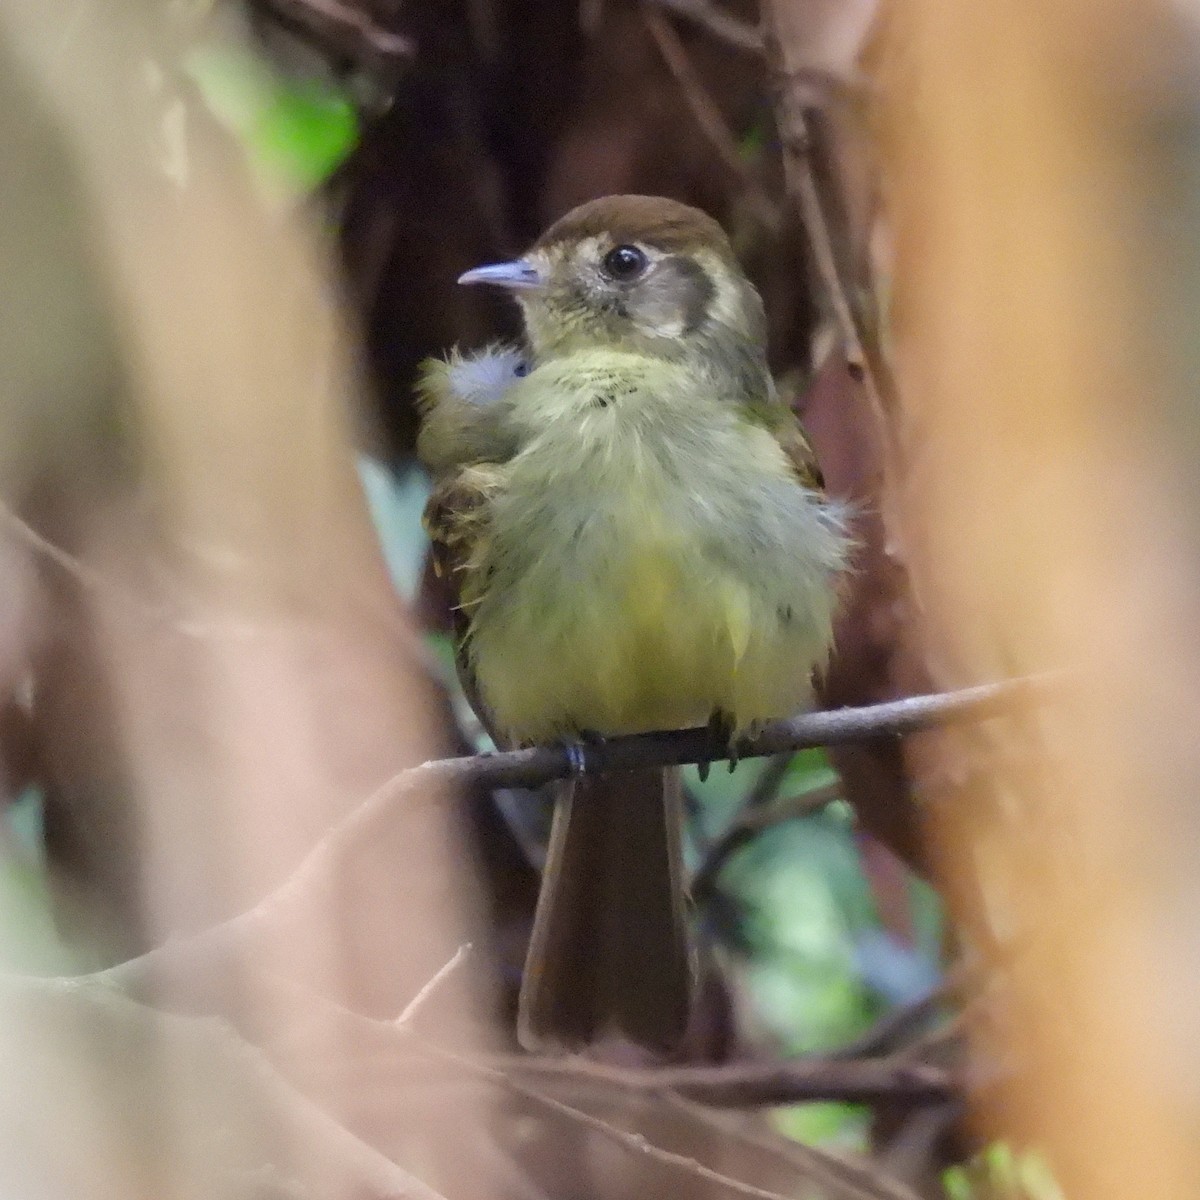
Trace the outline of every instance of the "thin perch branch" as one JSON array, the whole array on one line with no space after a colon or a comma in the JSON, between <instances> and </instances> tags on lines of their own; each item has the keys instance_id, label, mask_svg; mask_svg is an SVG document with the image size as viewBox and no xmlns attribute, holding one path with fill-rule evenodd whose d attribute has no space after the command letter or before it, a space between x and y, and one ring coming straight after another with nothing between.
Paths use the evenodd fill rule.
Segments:
<instances>
[{"instance_id":1,"label":"thin perch branch","mask_svg":"<svg viewBox=\"0 0 1200 1200\"><path fill-rule=\"evenodd\" d=\"M949 723L981 720L1000 716L1020 701L1039 700L1057 678L1047 675L965 688L957 691L910 697L874 705L813 712L766 724L755 736L743 739L737 746L740 760L830 745L839 745L916 733ZM445 786L473 783L487 786L534 787L572 775L572 754L562 746L541 746L524 749L435 761L402 773L384 787L407 790L410 783ZM702 728L629 735L572 749L583 754L588 774L694 764L710 760L712 753L711 733Z\"/></svg>"},{"instance_id":2,"label":"thin perch branch","mask_svg":"<svg viewBox=\"0 0 1200 1200\"><path fill-rule=\"evenodd\" d=\"M114 986L141 987L182 959L219 961L291 903L319 887L336 872L345 855L399 804L444 801L447 793L470 784L492 787L536 787L574 774L574 752L583 754L588 774L700 763L712 757L711 733L703 727L687 730L631 735L584 747L546 746L431 761L391 777L323 837L281 886L245 913L187 939L169 943L99 974ZM1041 700L1061 677L1047 675L967 688L955 692L912 697L870 706L808 713L764 726L755 737L744 739L738 748L741 758L759 757L825 745L835 745L905 735L961 721L976 721L1004 715L1020 703Z\"/></svg>"}]
</instances>

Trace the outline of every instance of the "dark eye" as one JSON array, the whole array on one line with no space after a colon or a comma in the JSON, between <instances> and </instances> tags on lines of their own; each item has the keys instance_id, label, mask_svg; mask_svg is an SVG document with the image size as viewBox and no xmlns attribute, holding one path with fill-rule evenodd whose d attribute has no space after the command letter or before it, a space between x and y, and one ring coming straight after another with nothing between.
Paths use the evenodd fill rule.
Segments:
<instances>
[{"instance_id":1,"label":"dark eye","mask_svg":"<svg viewBox=\"0 0 1200 1200\"><path fill-rule=\"evenodd\" d=\"M648 267L648 259L645 253L635 245L623 244L612 249L605 256L602 263L604 271L612 278L619 281L629 281L640 275Z\"/></svg>"},{"instance_id":2,"label":"dark eye","mask_svg":"<svg viewBox=\"0 0 1200 1200\"><path fill-rule=\"evenodd\" d=\"M529 374L529 364L522 360L516 363L514 367L514 373L517 378L522 378Z\"/></svg>"}]
</instances>

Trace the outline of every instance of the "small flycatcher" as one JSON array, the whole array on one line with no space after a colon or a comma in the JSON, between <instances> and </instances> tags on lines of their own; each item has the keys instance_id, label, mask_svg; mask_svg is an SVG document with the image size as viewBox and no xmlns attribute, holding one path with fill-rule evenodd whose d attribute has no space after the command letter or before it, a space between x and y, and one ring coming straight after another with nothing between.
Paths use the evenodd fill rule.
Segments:
<instances>
[{"instance_id":1,"label":"small flycatcher","mask_svg":"<svg viewBox=\"0 0 1200 1200\"><path fill-rule=\"evenodd\" d=\"M458 282L508 288L522 307L527 345L468 371L504 382L480 392L454 387L445 363L430 367L424 385L425 423L419 448L437 478L426 517L442 563L457 581L460 670L485 723L503 744L575 739L710 724L733 736L810 704L813 672L828 658L839 576L849 553L841 509L823 496L820 472L795 416L778 398L766 363L764 308L719 225L700 211L660 197L614 196L580 206L553 225L521 259L468 271ZM676 773L652 770L583 778L566 785L558 803L519 1005L518 1035L528 1047L573 1049L611 1034L669 1054L687 1031L693 980L681 847L680 789Z\"/></svg>"}]
</instances>

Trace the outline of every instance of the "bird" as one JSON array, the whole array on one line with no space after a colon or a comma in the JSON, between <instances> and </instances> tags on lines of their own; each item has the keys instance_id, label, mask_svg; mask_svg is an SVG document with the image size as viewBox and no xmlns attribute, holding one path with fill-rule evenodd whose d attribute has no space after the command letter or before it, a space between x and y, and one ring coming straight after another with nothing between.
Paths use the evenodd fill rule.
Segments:
<instances>
[{"instance_id":1,"label":"bird","mask_svg":"<svg viewBox=\"0 0 1200 1200\"><path fill-rule=\"evenodd\" d=\"M503 288L520 304L525 339L500 370L492 349L481 372L502 383L471 394L442 363L427 366L422 385L423 426L417 448L435 477L425 515L436 558L457 588L456 629L460 673L481 720L502 746L560 742L578 748L599 737L708 725L719 748L812 704L813 674L828 661L840 588L852 548L845 507L827 496L815 457L795 415L777 394L767 362L765 309L719 222L696 208L662 197L614 195L587 202L558 219L519 259L469 269L457 282ZM688 928L679 772L654 769L581 776L566 782L557 801L518 1004L517 1038L525 1048L569 1053L617 1039L662 1060L678 1053L691 1021L697 964Z\"/></svg>"}]
</instances>

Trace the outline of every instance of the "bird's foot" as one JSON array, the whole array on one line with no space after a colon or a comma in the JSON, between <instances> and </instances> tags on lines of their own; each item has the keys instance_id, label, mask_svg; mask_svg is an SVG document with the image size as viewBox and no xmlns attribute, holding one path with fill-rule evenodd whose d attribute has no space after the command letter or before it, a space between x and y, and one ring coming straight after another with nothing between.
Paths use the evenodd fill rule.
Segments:
<instances>
[{"instance_id":1,"label":"bird's foot","mask_svg":"<svg viewBox=\"0 0 1200 1200\"><path fill-rule=\"evenodd\" d=\"M582 778L587 774L588 768L586 753L588 747L601 747L605 740L603 736L592 730L578 730L575 737L563 739L562 744L573 778Z\"/></svg>"},{"instance_id":2,"label":"bird's foot","mask_svg":"<svg viewBox=\"0 0 1200 1200\"><path fill-rule=\"evenodd\" d=\"M718 707L713 712L706 726L708 746L705 758L697 764L699 779L703 782L707 780L712 763L724 759L728 760L730 773L737 767L739 746L739 739L735 737L736 722L732 715Z\"/></svg>"}]
</instances>

